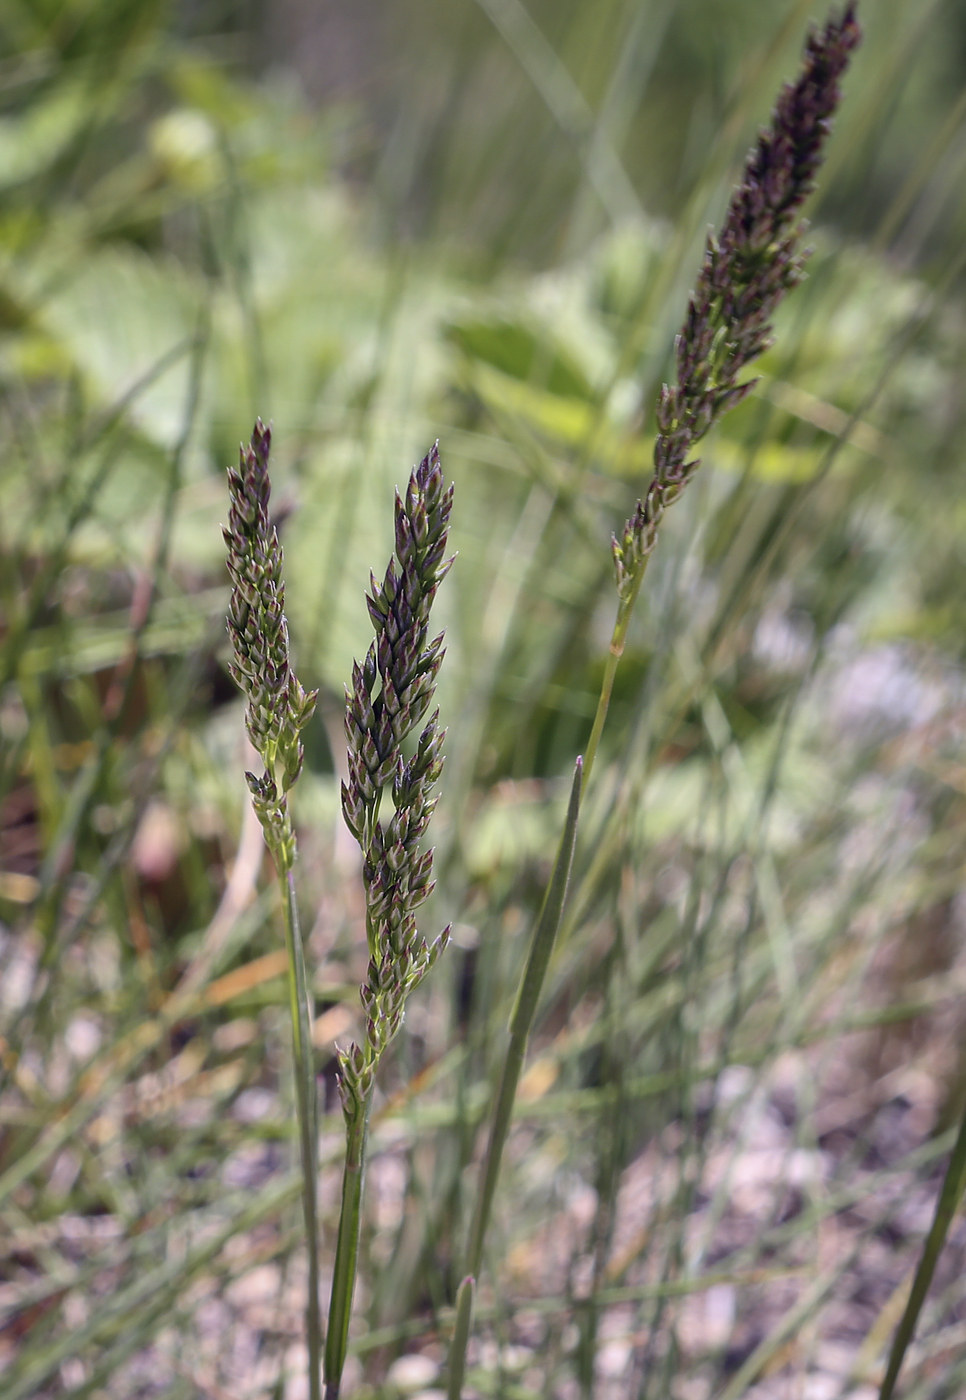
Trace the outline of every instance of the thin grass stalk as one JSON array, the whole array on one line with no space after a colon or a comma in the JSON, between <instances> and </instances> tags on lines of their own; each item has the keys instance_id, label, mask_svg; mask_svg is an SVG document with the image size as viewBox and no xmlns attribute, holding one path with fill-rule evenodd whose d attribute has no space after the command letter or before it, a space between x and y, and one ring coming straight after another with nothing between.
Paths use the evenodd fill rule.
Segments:
<instances>
[{"instance_id":1,"label":"thin grass stalk","mask_svg":"<svg viewBox=\"0 0 966 1400\"><path fill-rule=\"evenodd\" d=\"M476 1281L473 1275L467 1275L462 1281L457 1292L456 1301L456 1316L451 1351L447 1393L447 1400L461 1400L466 1364L466 1353L471 1332L475 1305Z\"/></svg>"},{"instance_id":2,"label":"thin grass stalk","mask_svg":"<svg viewBox=\"0 0 966 1400\"><path fill-rule=\"evenodd\" d=\"M937 1202L934 1218L923 1248L907 1303L895 1335L886 1372L879 1394L879 1400L891 1400L903 1361L914 1334L919 1315L928 1292L940 1254L944 1246L949 1230L966 1188L966 1107L963 1116Z\"/></svg>"},{"instance_id":3,"label":"thin grass stalk","mask_svg":"<svg viewBox=\"0 0 966 1400\"><path fill-rule=\"evenodd\" d=\"M293 871L290 866L279 878L283 891L283 912L288 963L288 985L303 1186L303 1209L308 1259L308 1294L306 1306L307 1343L310 1361L309 1382L311 1400L320 1400L319 1374L322 1345L319 1280L319 1241L317 1191L318 1157L318 1105L312 1044L312 1015Z\"/></svg>"},{"instance_id":4,"label":"thin grass stalk","mask_svg":"<svg viewBox=\"0 0 966 1400\"><path fill-rule=\"evenodd\" d=\"M337 1400L346 1357L361 1230L361 1211L367 1159L368 1138L374 1091L374 1084L365 1099L361 1111L348 1130L343 1176L341 1205L325 1349L325 1400Z\"/></svg>"},{"instance_id":5,"label":"thin grass stalk","mask_svg":"<svg viewBox=\"0 0 966 1400\"><path fill-rule=\"evenodd\" d=\"M583 774L583 759L576 760L567 813L553 870L509 1023L510 1038L492 1111L488 1140L478 1188L467 1250L467 1274L460 1287L456 1330L451 1346L449 1368L449 1400L459 1400L472 1319L475 1284L481 1271L484 1246L505 1146L513 1115L515 1098L530 1035L566 899L576 842Z\"/></svg>"},{"instance_id":6,"label":"thin grass stalk","mask_svg":"<svg viewBox=\"0 0 966 1400\"><path fill-rule=\"evenodd\" d=\"M646 559L638 570L627 596L620 596L616 620L606 658L603 678L592 728L584 756L584 782L589 781L608 711L618 667L624 651L634 605L644 576Z\"/></svg>"},{"instance_id":7,"label":"thin grass stalk","mask_svg":"<svg viewBox=\"0 0 966 1400\"><path fill-rule=\"evenodd\" d=\"M467 1256L467 1274L479 1277L484 1246L505 1144L513 1114L513 1105L530 1035L566 898L575 847L582 785L583 761L578 757L575 767L567 813L551 879L532 941L527 963L510 1020L510 1039L495 1100L488 1141L470 1234Z\"/></svg>"},{"instance_id":8,"label":"thin grass stalk","mask_svg":"<svg viewBox=\"0 0 966 1400\"><path fill-rule=\"evenodd\" d=\"M857 1244L844 1260L826 1270L807 1288L798 1301L778 1322L744 1362L719 1395L718 1400L741 1400L784 1345L792 1338L797 1336L824 1304L828 1296L854 1263L860 1248Z\"/></svg>"},{"instance_id":9,"label":"thin grass stalk","mask_svg":"<svg viewBox=\"0 0 966 1400\"><path fill-rule=\"evenodd\" d=\"M520 0L478 0L539 94L560 129L575 147L586 181L596 194L610 221L617 226L624 219L642 213L641 201L621 162L619 156L570 73Z\"/></svg>"}]
</instances>

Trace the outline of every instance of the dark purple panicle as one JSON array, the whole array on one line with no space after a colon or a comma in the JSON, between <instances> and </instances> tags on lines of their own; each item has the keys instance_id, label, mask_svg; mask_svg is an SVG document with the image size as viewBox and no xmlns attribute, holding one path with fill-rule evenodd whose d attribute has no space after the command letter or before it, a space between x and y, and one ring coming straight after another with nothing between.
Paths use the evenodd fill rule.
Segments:
<instances>
[{"instance_id":1,"label":"dark purple panicle","mask_svg":"<svg viewBox=\"0 0 966 1400\"><path fill-rule=\"evenodd\" d=\"M813 188L834 113L840 101L840 79L861 36L853 0L838 17L830 17L823 30L809 35L799 80L783 87L768 127L763 130L744 167L742 181L734 193L719 236L709 235L704 262L676 343L677 385L663 385L657 408L658 434L654 451L655 472L649 488L612 546L621 597L633 591L654 544L663 510L678 496L700 463L689 459L691 450L721 415L741 401L754 386L755 380L738 381L742 370L772 343L771 317L783 296L801 280L808 253L799 247L804 228L797 213Z\"/></svg>"},{"instance_id":2,"label":"dark purple panicle","mask_svg":"<svg viewBox=\"0 0 966 1400\"><path fill-rule=\"evenodd\" d=\"M345 729L348 742L348 779L341 785L344 819L362 848L370 961L362 998L366 1014L366 1045L340 1052L342 1096L347 1118L357 1111L371 1084L376 1062L400 1024L406 995L424 977L448 941L449 929L430 945L417 933L415 911L433 891L432 852L418 849L438 799L431 793L443 766L441 748L445 735L435 710L424 725L411 758L404 761L401 745L425 718L433 699L437 674L444 656L442 633L429 640L429 613L438 588L453 562L445 556L454 489L446 489L436 445L413 471L405 492L395 496L395 550L381 583L371 574L367 606L376 635L362 664L354 664L351 689L346 689ZM385 793L392 794L392 813L380 818L380 807Z\"/></svg>"}]
</instances>

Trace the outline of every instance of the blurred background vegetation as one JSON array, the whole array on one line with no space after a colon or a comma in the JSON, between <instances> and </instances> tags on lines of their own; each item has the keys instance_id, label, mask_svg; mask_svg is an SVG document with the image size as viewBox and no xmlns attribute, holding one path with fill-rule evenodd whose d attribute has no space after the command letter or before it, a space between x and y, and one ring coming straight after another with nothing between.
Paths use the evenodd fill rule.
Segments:
<instances>
[{"instance_id":1,"label":"blurred background vegetation","mask_svg":"<svg viewBox=\"0 0 966 1400\"><path fill-rule=\"evenodd\" d=\"M435 438L456 485L456 566L439 600L450 648L439 695L450 738L436 833L440 882L426 922L456 921L456 945L409 1016L379 1105L352 1380L375 1396L432 1389L442 1360L480 1120L563 809L567 774L589 731L615 604L608 540L649 480L653 407L706 235L820 5L799 0L170 0L6 0L0 13L0 1343L4 1396L301 1396L301 1259L279 917L247 805L241 702L226 674L225 471L257 413L275 423L275 487L299 673L324 693L297 804L324 1121L323 1208L334 1219L341 1147L331 1044L352 1031L365 946L358 872L338 815L342 683L369 640L363 588L391 551L391 491ZM966 6L961 0L865 0L859 51L811 215L811 275L785 307L758 389L710 441L694 487L669 516L643 592L584 819L573 896L511 1142L470 1381L484 1395L871 1400L966 1091L963 1034L966 825L963 682ZM966 1234L952 1234L907 1376L907 1395L939 1400L966 1390Z\"/></svg>"}]
</instances>

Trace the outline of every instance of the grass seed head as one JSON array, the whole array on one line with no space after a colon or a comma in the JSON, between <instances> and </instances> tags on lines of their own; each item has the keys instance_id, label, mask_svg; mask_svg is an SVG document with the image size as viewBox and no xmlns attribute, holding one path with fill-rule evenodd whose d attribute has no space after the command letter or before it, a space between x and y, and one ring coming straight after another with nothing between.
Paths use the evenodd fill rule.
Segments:
<instances>
[{"instance_id":1,"label":"grass seed head","mask_svg":"<svg viewBox=\"0 0 966 1400\"><path fill-rule=\"evenodd\" d=\"M454 488L445 486L436 445L412 473L406 491L395 496L395 552L380 583L372 574L367 604L375 635L363 662L354 664L351 687L346 688L345 730L348 743L348 779L341 785L344 819L362 848L370 963L361 996L366 1014L365 1044L340 1053L343 1106L349 1119L364 1099L377 1061L401 1024L405 999L431 968L449 939L449 927L430 945L417 932L415 910L432 894L433 851L419 849L437 800L432 790L442 771L445 731L440 729L438 709L425 718L433 702L437 675L444 656L442 633L429 640L429 615L439 585L453 562L445 556ZM402 743L423 723L412 758L403 758ZM380 818L380 806L387 791L392 797L393 814Z\"/></svg>"},{"instance_id":2,"label":"grass seed head","mask_svg":"<svg viewBox=\"0 0 966 1400\"><path fill-rule=\"evenodd\" d=\"M304 756L300 734L314 710L318 692L305 692L291 665L288 628L284 610L283 551L269 516L271 486L269 472L271 430L257 419L248 446L241 445L238 470L229 469L229 521L223 532L227 548L227 566L233 583L227 622L233 653L230 673L247 697L246 726L251 742L266 767L262 777L246 774L255 807L273 853L288 869L294 858L294 836L288 814L286 794L300 775Z\"/></svg>"},{"instance_id":3,"label":"grass seed head","mask_svg":"<svg viewBox=\"0 0 966 1400\"><path fill-rule=\"evenodd\" d=\"M800 248L804 227L797 214L812 189L840 95L840 79L861 36L854 0L850 0L839 17L831 16L822 31L810 33L798 81L783 86L769 124L750 153L718 237L709 235L703 265L676 343L677 384L663 387L658 400L654 475L646 493L612 545L618 589L622 599L633 593L646 559L654 547L663 510L679 496L701 461L689 458L693 447L719 418L751 392L756 380L739 380L744 368L773 343L771 319L782 297L801 280L808 251Z\"/></svg>"}]
</instances>

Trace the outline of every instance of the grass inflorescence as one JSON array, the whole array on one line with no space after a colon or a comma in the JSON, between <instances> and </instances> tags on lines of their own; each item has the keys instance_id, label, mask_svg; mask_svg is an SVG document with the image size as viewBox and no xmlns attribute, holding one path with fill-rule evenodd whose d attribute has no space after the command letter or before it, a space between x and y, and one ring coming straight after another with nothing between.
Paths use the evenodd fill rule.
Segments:
<instances>
[{"instance_id":1,"label":"grass inflorescence","mask_svg":"<svg viewBox=\"0 0 966 1400\"><path fill-rule=\"evenodd\" d=\"M245 773L255 808L280 872L287 873L295 863L296 846L287 797L302 770L304 755L301 733L314 712L318 691L305 692L291 666L288 625L284 610L285 588L282 576L283 552L269 515L270 490L269 463L271 432L258 420L247 448L241 448L239 469L229 471L230 515L224 534L227 550L227 566L233 582L228 618L228 629L234 656L230 674L249 699L244 722L250 741L265 766L262 776Z\"/></svg>"},{"instance_id":2,"label":"grass inflorescence","mask_svg":"<svg viewBox=\"0 0 966 1400\"><path fill-rule=\"evenodd\" d=\"M346 1127L347 1148L326 1353L326 1400L336 1400L345 1359L361 1225L361 1205L376 1071L383 1054L402 1024L406 999L429 972L449 940L450 926L429 944L418 932L415 911L432 894L433 849L419 849L438 799L432 791L442 771L444 735L436 709L421 730L410 758L404 757L403 746L433 704L436 678L444 656L442 633L429 641L429 615L438 589L454 560L445 556L454 488L446 488L436 446L412 472L404 495L395 497L395 551L381 583L372 574L367 606L376 635L362 664L354 663L351 688L347 688L345 717L349 774L341 788L343 815L362 850L369 957L367 979L360 991L366 1020L364 1040L339 1050L339 1087ZM384 795L392 797L392 815L380 815Z\"/></svg>"},{"instance_id":3,"label":"grass inflorescence","mask_svg":"<svg viewBox=\"0 0 966 1400\"><path fill-rule=\"evenodd\" d=\"M620 605L587 757L588 771L596 755L617 663L623 650L632 609L665 511L680 495L701 463L690 453L720 418L750 395L758 380L740 375L773 344L772 318L785 295L801 281L809 251L802 248L801 206L812 191L841 94L840 79L860 38L855 5L851 3L807 39L801 74L795 83L784 85L769 124L748 157L719 234L709 234L704 260L675 344L676 384L663 385L657 405L653 479L635 510L611 543Z\"/></svg>"},{"instance_id":4,"label":"grass inflorescence","mask_svg":"<svg viewBox=\"0 0 966 1400\"><path fill-rule=\"evenodd\" d=\"M860 37L853 3L847 4L840 18L831 17L822 31L808 38L802 72L795 84L784 86L769 125L745 165L742 181L732 198L720 237L709 236L704 262L676 343L677 384L663 386L658 405L654 479L612 548L618 593L618 613L586 756L578 759L568 812L551 880L510 1021L510 1040L496 1094L467 1254L467 1273L460 1287L449 1380L449 1400L460 1400L475 1291L512 1111L528 1043L563 912L575 847L582 785L590 777L634 605L665 509L676 499L701 462L689 459L692 448L728 410L738 405L754 388L755 380L738 381L742 373L771 343L771 318L785 294L801 280L804 258L799 249L798 209L811 191L840 95L839 80Z\"/></svg>"},{"instance_id":5,"label":"grass inflorescence","mask_svg":"<svg viewBox=\"0 0 966 1400\"><path fill-rule=\"evenodd\" d=\"M233 582L227 623L234 657L230 674L249 699L244 720L249 738L265 767L261 775L245 772L252 802L276 867L281 890L288 961L289 994L303 1186L303 1202L309 1269L307 1323L310 1400L320 1397L321 1339L319 1305L319 1238L317 1200L318 1146L318 1109L312 1038L314 1007L307 974L294 877L297 848L288 795L302 771L304 755L301 733L315 709L317 692L305 692L291 665L288 626L284 610L283 552L269 514L271 486L269 471L271 432L257 419L248 448L241 447L239 469L229 471L230 515L224 532L229 573Z\"/></svg>"},{"instance_id":6,"label":"grass inflorescence","mask_svg":"<svg viewBox=\"0 0 966 1400\"><path fill-rule=\"evenodd\" d=\"M345 730L348 741L348 775L341 788L343 815L362 850L369 963L361 994L365 1017L365 1038L338 1051L340 1093L346 1129L346 1152L324 1362L326 1400L337 1400L345 1361L357 1264L369 1129L378 1064L402 1023L406 1000L426 976L449 941L449 926L430 944L417 931L416 911L432 892L433 851L420 848L437 800L432 791L444 766L438 709L425 722L409 758L402 747L429 711L444 654L442 633L429 640L430 611L438 589L454 560L445 556L454 488L446 489L436 446L411 473L404 496L395 492L395 551L381 583L372 575L367 605L376 636L346 691ZM305 762L301 733L316 707L317 692L305 692L291 665L280 542L270 521L269 430L258 420L238 470L229 472L231 511L224 533L233 585L228 622L234 657L230 673L248 697L245 728L266 769L261 776L245 773L254 806L282 882L288 948L309 1273L308 1326L310 1395L321 1394L321 1357L318 1307L317 1143L318 1117L312 1043L313 1009L305 963L293 876L297 846L287 798ZM392 801L392 815L382 812L384 796Z\"/></svg>"}]
</instances>

